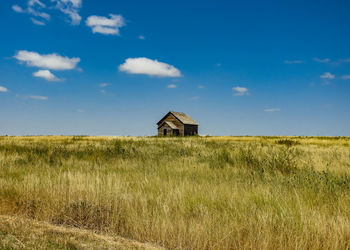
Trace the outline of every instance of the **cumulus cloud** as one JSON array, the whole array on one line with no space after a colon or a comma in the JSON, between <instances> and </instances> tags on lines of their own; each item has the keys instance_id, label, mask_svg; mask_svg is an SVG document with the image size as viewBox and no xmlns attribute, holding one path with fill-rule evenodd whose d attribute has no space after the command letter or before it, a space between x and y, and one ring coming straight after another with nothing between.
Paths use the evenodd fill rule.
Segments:
<instances>
[{"instance_id":1,"label":"cumulus cloud","mask_svg":"<svg viewBox=\"0 0 350 250\"><path fill-rule=\"evenodd\" d=\"M138 38L141 40L145 40L145 37L142 35L141 34Z\"/></svg>"},{"instance_id":2,"label":"cumulus cloud","mask_svg":"<svg viewBox=\"0 0 350 250\"><path fill-rule=\"evenodd\" d=\"M130 58L126 59L125 63L124 63L119 66L119 70L130 74L143 74L151 76L164 77L180 77L181 73L178 69L173 66L166 63L160 62L156 60L152 60L147 58L142 57L140 58Z\"/></svg>"},{"instance_id":3,"label":"cumulus cloud","mask_svg":"<svg viewBox=\"0 0 350 250\"><path fill-rule=\"evenodd\" d=\"M263 112L279 112L280 110L280 108L268 108L263 110L265 111Z\"/></svg>"},{"instance_id":4,"label":"cumulus cloud","mask_svg":"<svg viewBox=\"0 0 350 250\"><path fill-rule=\"evenodd\" d=\"M334 75L329 72L327 72L323 74L319 77L322 79L331 79L329 80L335 79L335 75Z\"/></svg>"},{"instance_id":5,"label":"cumulus cloud","mask_svg":"<svg viewBox=\"0 0 350 250\"><path fill-rule=\"evenodd\" d=\"M321 63L329 63L331 60L328 58L321 59L319 58L314 58L314 61Z\"/></svg>"},{"instance_id":6,"label":"cumulus cloud","mask_svg":"<svg viewBox=\"0 0 350 250\"><path fill-rule=\"evenodd\" d=\"M26 63L27 66L31 66L49 69L56 70L69 70L74 69L79 62L80 62L80 58L70 58L61 56L55 53L51 54L43 55L41 55L36 52L32 52L24 50L20 50L14 55L14 59L15 58L20 62Z\"/></svg>"},{"instance_id":7,"label":"cumulus cloud","mask_svg":"<svg viewBox=\"0 0 350 250\"><path fill-rule=\"evenodd\" d=\"M166 87L172 89L176 88L178 87L174 84L170 84Z\"/></svg>"},{"instance_id":8,"label":"cumulus cloud","mask_svg":"<svg viewBox=\"0 0 350 250\"><path fill-rule=\"evenodd\" d=\"M48 81L60 81L62 80L58 78L48 70L40 70L38 71L33 73L33 76L37 77L42 78Z\"/></svg>"},{"instance_id":9,"label":"cumulus cloud","mask_svg":"<svg viewBox=\"0 0 350 250\"><path fill-rule=\"evenodd\" d=\"M300 64L304 62L301 60L285 60L284 63L287 64Z\"/></svg>"},{"instance_id":10,"label":"cumulus cloud","mask_svg":"<svg viewBox=\"0 0 350 250\"><path fill-rule=\"evenodd\" d=\"M125 26L125 22L123 17L120 15L109 14L110 18L102 16L96 16L94 15L87 18L86 23L87 26L91 27L93 33L99 33L107 35L118 35L120 34L119 29L124 26Z\"/></svg>"},{"instance_id":11,"label":"cumulus cloud","mask_svg":"<svg viewBox=\"0 0 350 250\"><path fill-rule=\"evenodd\" d=\"M205 86L203 85L198 85L198 88L201 89L205 88Z\"/></svg>"},{"instance_id":12,"label":"cumulus cloud","mask_svg":"<svg viewBox=\"0 0 350 250\"><path fill-rule=\"evenodd\" d=\"M8 89L6 87L2 86L0 86L0 92L4 92L2 93L8 92Z\"/></svg>"},{"instance_id":13,"label":"cumulus cloud","mask_svg":"<svg viewBox=\"0 0 350 250\"><path fill-rule=\"evenodd\" d=\"M340 78L344 80L349 80L350 79L350 75L344 75Z\"/></svg>"},{"instance_id":14,"label":"cumulus cloud","mask_svg":"<svg viewBox=\"0 0 350 250\"><path fill-rule=\"evenodd\" d=\"M240 96L249 95L249 91L248 88L238 86L231 89L234 91L233 96Z\"/></svg>"}]
</instances>

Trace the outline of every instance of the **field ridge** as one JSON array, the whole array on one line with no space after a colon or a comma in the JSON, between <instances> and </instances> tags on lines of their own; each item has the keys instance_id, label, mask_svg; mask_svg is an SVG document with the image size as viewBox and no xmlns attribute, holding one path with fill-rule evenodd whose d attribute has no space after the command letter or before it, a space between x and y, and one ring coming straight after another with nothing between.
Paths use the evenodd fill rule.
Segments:
<instances>
[{"instance_id":1,"label":"field ridge","mask_svg":"<svg viewBox=\"0 0 350 250\"><path fill-rule=\"evenodd\" d=\"M90 230L64 226L60 226L41 221L16 216L0 215L0 248L3 249L44 249L45 248L78 249L150 249L149 250L164 249L164 248L148 243L142 243L135 240L125 238L118 236L112 236L101 234L97 234Z\"/></svg>"}]
</instances>

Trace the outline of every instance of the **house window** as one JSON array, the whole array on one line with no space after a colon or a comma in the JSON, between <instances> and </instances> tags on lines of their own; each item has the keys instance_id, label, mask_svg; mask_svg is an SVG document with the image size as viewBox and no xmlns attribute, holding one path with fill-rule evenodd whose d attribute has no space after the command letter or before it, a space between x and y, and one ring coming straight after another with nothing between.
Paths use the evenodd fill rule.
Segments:
<instances>
[{"instance_id":1,"label":"house window","mask_svg":"<svg viewBox=\"0 0 350 250\"><path fill-rule=\"evenodd\" d=\"M167 129L165 128L163 132L164 135L167 135Z\"/></svg>"}]
</instances>

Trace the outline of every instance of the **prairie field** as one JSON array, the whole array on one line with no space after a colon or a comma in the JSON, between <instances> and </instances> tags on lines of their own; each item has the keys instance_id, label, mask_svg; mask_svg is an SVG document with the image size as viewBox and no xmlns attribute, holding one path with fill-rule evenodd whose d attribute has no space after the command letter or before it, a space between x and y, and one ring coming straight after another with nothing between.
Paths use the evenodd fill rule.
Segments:
<instances>
[{"instance_id":1,"label":"prairie field","mask_svg":"<svg viewBox=\"0 0 350 250\"><path fill-rule=\"evenodd\" d=\"M0 248L54 248L69 249L100 248L104 249L117 248L135 248L197 249L350 249L350 137L189 137L183 138L127 137L47 136L10 137L2 136L0 140Z\"/></svg>"}]
</instances>

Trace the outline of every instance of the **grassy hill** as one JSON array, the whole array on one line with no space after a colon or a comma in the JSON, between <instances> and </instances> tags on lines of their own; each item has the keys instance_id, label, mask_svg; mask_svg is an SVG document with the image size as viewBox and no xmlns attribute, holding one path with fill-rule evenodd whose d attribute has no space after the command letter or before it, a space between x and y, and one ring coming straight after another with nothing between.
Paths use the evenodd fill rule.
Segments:
<instances>
[{"instance_id":1,"label":"grassy hill","mask_svg":"<svg viewBox=\"0 0 350 250\"><path fill-rule=\"evenodd\" d=\"M0 247L24 248L12 236L27 246L50 247L47 242L54 242L53 248L118 248L118 239L129 239L128 243L146 242L142 247L162 246L168 248L217 249L247 248L260 249L291 248L307 249L350 249L350 138L340 137L205 137L180 138L90 137L39 136L35 137L0 137L0 220ZM47 234L46 225L80 231L76 236ZM42 231L39 238L32 236L31 225L44 225L35 227L34 233ZM27 231L17 224L29 219ZM80 237L81 232L92 234L91 238ZM106 237L109 241L98 241L99 237Z\"/></svg>"}]
</instances>

